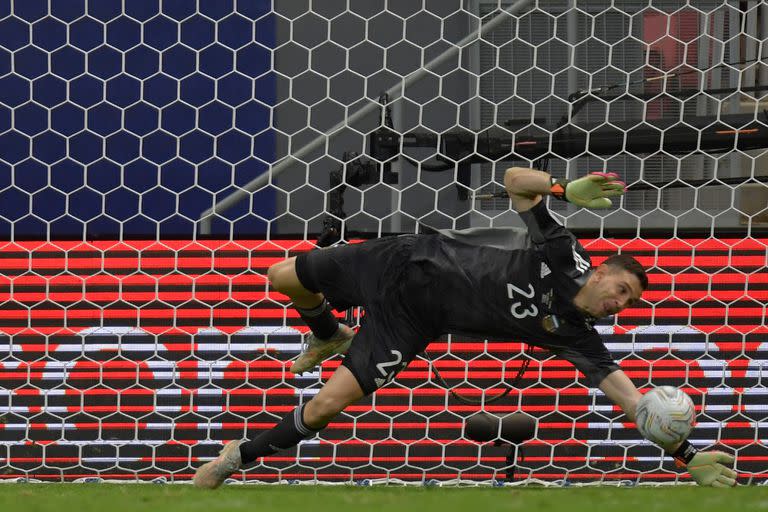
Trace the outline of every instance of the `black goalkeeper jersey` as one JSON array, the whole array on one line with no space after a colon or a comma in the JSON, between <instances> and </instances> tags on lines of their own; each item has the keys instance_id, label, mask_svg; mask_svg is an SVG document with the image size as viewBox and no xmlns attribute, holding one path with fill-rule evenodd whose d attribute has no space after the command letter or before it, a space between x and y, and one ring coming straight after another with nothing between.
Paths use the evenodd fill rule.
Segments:
<instances>
[{"instance_id":1,"label":"black goalkeeper jersey","mask_svg":"<svg viewBox=\"0 0 768 512\"><path fill-rule=\"evenodd\" d=\"M528 230L509 228L472 229L461 231L440 231L435 236L419 237L413 248L410 261L428 275L433 286L428 295L436 302L432 305L434 320L446 333L464 334L477 337L511 339L546 348L570 361L596 385L606 376L618 368L594 327L594 320L573 307L573 298L592 273L590 257L572 233L552 218L545 204L543 200L533 208L520 214Z\"/></svg>"}]
</instances>

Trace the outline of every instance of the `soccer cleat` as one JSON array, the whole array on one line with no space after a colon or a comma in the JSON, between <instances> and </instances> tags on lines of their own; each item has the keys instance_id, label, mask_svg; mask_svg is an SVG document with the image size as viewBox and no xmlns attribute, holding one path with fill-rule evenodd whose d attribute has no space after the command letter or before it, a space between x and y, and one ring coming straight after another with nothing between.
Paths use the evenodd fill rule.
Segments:
<instances>
[{"instance_id":1,"label":"soccer cleat","mask_svg":"<svg viewBox=\"0 0 768 512\"><path fill-rule=\"evenodd\" d=\"M197 469L193 478L193 483L195 487L207 489L216 489L233 473L242 467L242 460L239 448L243 441L232 441L224 446L217 458L204 464Z\"/></svg>"},{"instance_id":2,"label":"soccer cleat","mask_svg":"<svg viewBox=\"0 0 768 512\"><path fill-rule=\"evenodd\" d=\"M355 331L347 325L339 324L339 328L334 336L327 340L320 340L311 333L307 336L307 340L305 348L291 366L290 371L295 374L299 374L316 366L336 354L344 354L348 349L355 335Z\"/></svg>"}]
</instances>

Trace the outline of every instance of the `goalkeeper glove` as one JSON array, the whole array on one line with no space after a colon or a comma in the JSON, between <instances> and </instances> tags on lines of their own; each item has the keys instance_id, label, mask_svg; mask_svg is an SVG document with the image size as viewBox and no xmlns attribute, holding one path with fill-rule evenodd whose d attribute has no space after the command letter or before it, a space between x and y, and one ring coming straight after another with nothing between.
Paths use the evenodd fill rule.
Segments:
<instances>
[{"instance_id":1,"label":"goalkeeper glove","mask_svg":"<svg viewBox=\"0 0 768 512\"><path fill-rule=\"evenodd\" d=\"M736 485L737 472L723 464L733 465L735 459L732 455L719 451L700 452L686 440L680 444L672 455L680 467L686 467L692 478L701 486L724 487L730 487Z\"/></svg>"},{"instance_id":2,"label":"goalkeeper glove","mask_svg":"<svg viewBox=\"0 0 768 512\"><path fill-rule=\"evenodd\" d=\"M731 487L736 485L736 481L737 473L732 469L724 464L732 465L735 460L732 455L718 451L711 451L707 452L697 452L687 464L687 469L692 478L701 486L724 487Z\"/></svg>"},{"instance_id":3,"label":"goalkeeper glove","mask_svg":"<svg viewBox=\"0 0 768 512\"><path fill-rule=\"evenodd\" d=\"M554 197L587 208L609 208L612 204L610 197L619 196L625 193L626 187L625 183L619 180L615 173L603 173L596 172L572 181L553 178L551 192Z\"/></svg>"}]
</instances>

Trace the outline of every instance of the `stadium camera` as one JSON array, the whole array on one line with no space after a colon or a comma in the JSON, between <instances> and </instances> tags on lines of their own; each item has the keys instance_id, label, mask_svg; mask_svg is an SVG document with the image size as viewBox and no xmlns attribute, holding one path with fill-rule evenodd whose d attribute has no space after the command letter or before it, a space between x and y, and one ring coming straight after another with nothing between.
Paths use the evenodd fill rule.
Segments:
<instances>
[{"instance_id":1,"label":"stadium camera","mask_svg":"<svg viewBox=\"0 0 768 512\"><path fill-rule=\"evenodd\" d=\"M494 446L508 446L508 452L506 458L506 481L511 482L515 480L516 467L517 459L524 461L524 455L521 444L534 437L536 428L536 419L521 413L515 413L502 418L498 416L484 412L479 412L466 419L464 427L464 436L478 442L486 442L493 441Z\"/></svg>"}]
</instances>

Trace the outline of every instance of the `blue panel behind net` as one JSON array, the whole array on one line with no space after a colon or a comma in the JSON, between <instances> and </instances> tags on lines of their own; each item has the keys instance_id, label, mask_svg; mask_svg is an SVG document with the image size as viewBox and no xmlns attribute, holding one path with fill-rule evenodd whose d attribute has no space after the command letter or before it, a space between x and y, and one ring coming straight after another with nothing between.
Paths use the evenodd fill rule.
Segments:
<instances>
[{"instance_id":1,"label":"blue panel behind net","mask_svg":"<svg viewBox=\"0 0 768 512\"><path fill-rule=\"evenodd\" d=\"M275 34L268 0L254 0L235 6L233 1L197 3L183 0L127 2L124 10L120 0L101 0L87 3L83 0L28 0L0 5L0 238L75 238L192 237L200 214L214 203L265 171L274 158L274 139L270 131L269 108L275 102L274 78L270 76L270 48L274 47ZM247 201L229 211L213 224L213 236L260 236L266 231L266 220L274 217L275 199L271 190L257 193L251 207Z\"/></svg>"}]
</instances>

